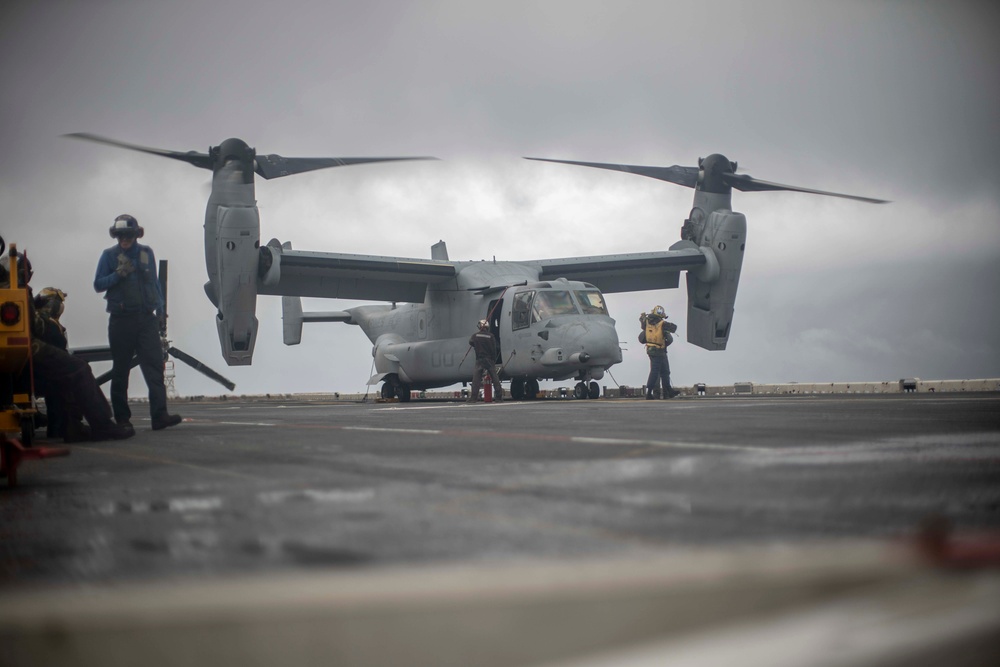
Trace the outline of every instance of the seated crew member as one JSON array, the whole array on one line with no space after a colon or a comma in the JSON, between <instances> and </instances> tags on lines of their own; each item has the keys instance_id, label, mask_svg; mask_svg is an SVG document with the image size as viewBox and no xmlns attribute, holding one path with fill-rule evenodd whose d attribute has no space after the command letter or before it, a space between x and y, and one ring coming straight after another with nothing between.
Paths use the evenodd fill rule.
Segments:
<instances>
[{"instance_id":1,"label":"seated crew member","mask_svg":"<svg viewBox=\"0 0 1000 667\"><path fill-rule=\"evenodd\" d=\"M68 339L65 327L61 323L60 319L64 309L64 302L67 295L57 288L47 287L42 289L34 299L35 312L45 320L45 327L43 341L63 350L68 350ZM35 394L45 397L47 436L65 438L67 434L68 416L70 412L80 413L77 406L67 406L61 392L49 389L46 385L44 376L38 375L35 379ZM76 423L69 429L70 439L86 431L77 417Z\"/></svg>"},{"instance_id":2,"label":"seated crew member","mask_svg":"<svg viewBox=\"0 0 1000 667\"><path fill-rule=\"evenodd\" d=\"M33 274L30 263L22 254L18 262L20 286L28 290L28 303L31 333L31 345L32 365L35 376L43 382L49 392L57 392L67 406L78 406L78 413L69 415L65 440L70 441L87 437L95 441L127 438L135 434L115 424L111 417L111 408L96 382L89 364L61 348L44 341L52 336L51 325L35 308L30 286L30 280ZM89 433L70 433L70 425L78 422L81 413L90 426ZM9 258L6 254L0 261L3 265L7 279L4 286L9 287Z\"/></svg>"}]
</instances>

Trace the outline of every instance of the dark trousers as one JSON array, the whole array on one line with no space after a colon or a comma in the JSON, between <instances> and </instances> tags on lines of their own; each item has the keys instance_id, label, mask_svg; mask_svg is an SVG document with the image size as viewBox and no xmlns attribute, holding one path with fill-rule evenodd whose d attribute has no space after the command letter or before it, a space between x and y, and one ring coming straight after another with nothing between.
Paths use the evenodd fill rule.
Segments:
<instances>
[{"instance_id":1,"label":"dark trousers","mask_svg":"<svg viewBox=\"0 0 1000 667\"><path fill-rule=\"evenodd\" d=\"M68 418L73 421L77 421L84 416L92 429L99 432L108 430L112 425L110 409L106 398L97 384L90 366L88 363L59 348L37 340L32 343L33 367L36 378L45 388L47 405L52 408L50 401L65 408Z\"/></svg>"},{"instance_id":2,"label":"dark trousers","mask_svg":"<svg viewBox=\"0 0 1000 667\"><path fill-rule=\"evenodd\" d=\"M649 355L650 363L650 372L646 384L648 396L659 386L662 386L661 396L666 396L671 387L670 382L670 372L668 359L666 353L662 354L653 354Z\"/></svg>"},{"instance_id":3,"label":"dark trousers","mask_svg":"<svg viewBox=\"0 0 1000 667\"><path fill-rule=\"evenodd\" d=\"M111 382L111 404L116 422L131 420L131 411L128 404L128 386L133 356L138 356L139 365L148 389L150 415L154 422L165 419L167 415L167 403L164 382L164 359L157 318L151 314L112 314L109 320L109 342L113 364Z\"/></svg>"},{"instance_id":4,"label":"dark trousers","mask_svg":"<svg viewBox=\"0 0 1000 667\"><path fill-rule=\"evenodd\" d=\"M495 363L491 360L477 357L475 370L473 376L470 400L478 400L479 392L482 384L483 372L488 374L494 388L494 401L499 397L502 401L502 387L496 369Z\"/></svg>"}]
</instances>

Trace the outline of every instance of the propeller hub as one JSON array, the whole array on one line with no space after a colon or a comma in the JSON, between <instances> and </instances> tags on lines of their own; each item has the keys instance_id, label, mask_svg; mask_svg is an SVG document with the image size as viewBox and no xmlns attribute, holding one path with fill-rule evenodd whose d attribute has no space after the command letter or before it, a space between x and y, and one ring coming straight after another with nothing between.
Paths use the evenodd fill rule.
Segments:
<instances>
[{"instance_id":1,"label":"propeller hub","mask_svg":"<svg viewBox=\"0 0 1000 667\"><path fill-rule=\"evenodd\" d=\"M213 171L217 172L231 162L239 163L244 183L252 183L255 166L255 150L242 140L237 138L228 138L219 145L209 149L209 153L212 159Z\"/></svg>"},{"instance_id":2,"label":"propeller hub","mask_svg":"<svg viewBox=\"0 0 1000 667\"><path fill-rule=\"evenodd\" d=\"M223 165L227 162L234 160L246 163L252 163L255 156L255 150L242 140L237 138L231 138L225 140L218 146L211 148L210 152L216 162L217 166Z\"/></svg>"},{"instance_id":3,"label":"propeller hub","mask_svg":"<svg viewBox=\"0 0 1000 667\"><path fill-rule=\"evenodd\" d=\"M698 189L706 192L718 194L731 194L731 187L724 179L725 175L734 173L736 165L721 154L713 154L699 160L699 180Z\"/></svg>"}]
</instances>

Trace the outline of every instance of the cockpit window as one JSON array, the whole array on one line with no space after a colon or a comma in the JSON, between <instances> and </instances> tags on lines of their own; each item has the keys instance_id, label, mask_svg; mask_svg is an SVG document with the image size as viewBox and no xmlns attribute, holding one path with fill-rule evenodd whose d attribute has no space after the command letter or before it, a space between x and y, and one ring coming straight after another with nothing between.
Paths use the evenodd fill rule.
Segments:
<instances>
[{"instance_id":1,"label":"cockpit window","mask_svg":"<svg viewBox=\"0 0 1000 667\"><path fill-rule=\"evenodd\" d=\"M608 311L604 301L603 295L597 290L582 290L574 292L582 308L584 314L602 314L607 315Z\"/></svg>"},{"instance_id":2,"label":"cockpit window","mask_svg":"<svg viewBox=\"0 0 1000 667\"><path fill-rule=\"evenodd\" d=\"M532 298L536 292L533 291L525 291L515 294L512 304L512 330L518 330L528 327L530 323L530 306Z\"/></svg>"},{"instance_id":3,"label":"cockpit window","mask_svg":"<svg viewBox=\"0 0 1000 667\"><path fill-rule=\"evenodd\" d=\"M531 318L532 323L544 320L557 315L578 314L579 312L568 291L541 291L537 292L531 308Z\"/></svg>"}]
</instances>

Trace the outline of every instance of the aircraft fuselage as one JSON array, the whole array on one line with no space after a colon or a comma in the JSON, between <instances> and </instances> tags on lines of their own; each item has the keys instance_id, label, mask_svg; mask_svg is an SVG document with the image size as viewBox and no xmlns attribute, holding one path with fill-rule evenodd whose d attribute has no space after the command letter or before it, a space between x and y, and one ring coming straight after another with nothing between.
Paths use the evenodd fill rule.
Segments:
<instances>
[{"instance_id":1,"label":"aircraft fuselage","mask_svg":"<svg viewBox=\"0 0 1000 667\"><path fill-rule=\"evenodd\" d=\"M461 265L454 281L429 286L424 303L414 304L364 306L348 309L352 322L360 326L372 342L377 373L370 382L397 378L399 383L413 389L437 387L470 380L475 366L474 354L470 353L469 339L481 319L486 319L500 344L496 362L501 369L501 379L524 380L577 378L582 381L602 379L606 369L622 360L614 319L609 316L600 290L584 282L563 280L539 281L537 268L514 262L471 262Z\"/></svg>"}]
</instances>

